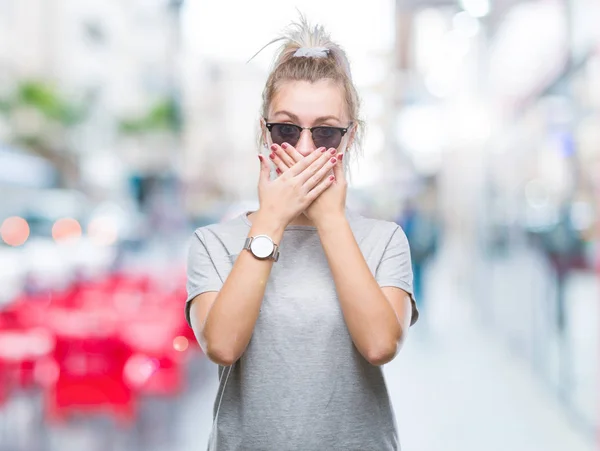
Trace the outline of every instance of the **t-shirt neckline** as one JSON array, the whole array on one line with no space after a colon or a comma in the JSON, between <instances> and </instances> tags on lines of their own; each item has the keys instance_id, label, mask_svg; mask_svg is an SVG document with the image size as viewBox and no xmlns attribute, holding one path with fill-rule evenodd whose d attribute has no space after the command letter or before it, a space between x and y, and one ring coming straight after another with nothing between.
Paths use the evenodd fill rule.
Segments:
<instances>
[{"instance_id":1,"label":"t-shirt neckline","mask_svg":"<svg viewBox=\"0 0 600 451\"><path fill-rule=\"evenodd\" d=\"M294 230L316 231L317 230L315 226L305 225L288 225L285 229L285 231ZM249 214L255 212L252 210L245 210L240 216L242 220L247 226L251 227L252 224L248 217ZM347 207L345 211L347 218L352 214Z\"/></svg>"},{"instance_id":2,"label":"t-shirt neckline","mask_svg":"<svg viewBox=\"0 0 600 451\"><path fill-rule=\"evenodd\" d=\"M316 227L315 226L305 225L288 225L285 229L285 231L292 230L309 230L316 231ZM252 210L248 210L243 213L242 213L241 217L243 222L251 228L252 224L248 217L249 214L255 212Z\"/></svg>"}]
</instances>

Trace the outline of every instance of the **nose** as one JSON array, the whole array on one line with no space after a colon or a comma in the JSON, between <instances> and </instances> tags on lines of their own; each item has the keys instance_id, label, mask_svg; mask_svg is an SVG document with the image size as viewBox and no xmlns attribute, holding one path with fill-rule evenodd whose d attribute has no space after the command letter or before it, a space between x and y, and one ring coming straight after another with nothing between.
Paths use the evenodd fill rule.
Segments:
<instances>
[{"instance_id":1,"label":"nose","mask_svg":"<svg viewBox=\"0 0 600 451\"><path fill-rule=\"evenodd\" d=\"M296 149L301 155L306 156L313 152L315 149L315 147L310 130L304 129L301 134L298 142L296 146Z\"/></svg>"}]
</instances>

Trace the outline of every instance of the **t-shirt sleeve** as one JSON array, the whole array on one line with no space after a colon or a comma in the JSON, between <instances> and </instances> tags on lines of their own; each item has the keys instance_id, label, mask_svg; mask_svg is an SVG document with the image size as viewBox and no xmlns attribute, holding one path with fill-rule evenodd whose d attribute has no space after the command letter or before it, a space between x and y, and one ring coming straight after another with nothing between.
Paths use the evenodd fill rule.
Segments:
<instances>
[{"instance_id":1,"label":"t-shirt sleeve","mask_svg":"<svg viewBox=\"0 0 600 451\"><path fill-rule=\"evenodd\" d=\"M185 316L188 323L191 327L190 314L191 301L197 296L206 292L218 292L222 287L223 283L208 252L205 242L199 229L193 235L188 249L187 266L187 275L186 286L187 296L185 308Z\"/></svg>"},{"instance_id":2,"label":"t-shirt sleeve","mask_svg":"<svg viewBox=\"0 0 600 451\"><path fill-rule=\"evenodd\" d=\"M411 326L417 321L419 314L414 297L412 264L409 244L406 235L401 227L397 227L394 231L385 249L381 260L376 270L375 277L380 287L396 287L402 289L410 295L412 308Z\"/></svg>"}]
</instances>

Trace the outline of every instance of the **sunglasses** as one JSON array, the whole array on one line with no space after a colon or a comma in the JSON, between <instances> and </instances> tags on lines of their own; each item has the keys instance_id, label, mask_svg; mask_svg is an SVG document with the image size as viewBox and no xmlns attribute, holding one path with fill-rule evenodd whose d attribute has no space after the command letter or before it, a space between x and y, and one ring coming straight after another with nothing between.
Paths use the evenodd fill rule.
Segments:
<instances>
[{"instance_id":1,"label":"sunglasses","mask_svg":"<svg viewBox=\"0 0 600 451\"><path fill-rule=\"evenodd\" d=\"M303 130L310 130L314 145L318 148L322 147L329 148L338 148L341 142L343 137L348 131L352 123L347 128L328 126L304 127L289 123L268 123L267 121L266 126L270 133L273 143L280 145L286 143L295 147L300 139L301 134Z\"/></svg>"}]
</instances>

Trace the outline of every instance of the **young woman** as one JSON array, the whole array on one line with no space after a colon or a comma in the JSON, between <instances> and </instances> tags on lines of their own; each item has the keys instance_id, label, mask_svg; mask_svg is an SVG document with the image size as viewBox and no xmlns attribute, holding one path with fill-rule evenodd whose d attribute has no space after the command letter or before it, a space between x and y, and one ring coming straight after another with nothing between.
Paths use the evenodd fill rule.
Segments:
<instances>
[{"instance_id":1,"label":"young woman","mask_svg":"<svg viewBox=\"0 0 600 451\"><path fill-rule=\"evenodd\" d=\"M406 235L395 223L365 218L346 209L346 180L344 164L352 156L360 129L359 104L345 52L328 38L322 27L311 27L303 20L286 36L263 93L262 140L268 155L258 154L261 169L258 183L259 209L222 223L203 227L195 231L189 251L186 316L207 356L219 365L220 385L214 407L214 421L209 450L382 451L399 449L393 411L381 367L395 357L418 315L412 293L411 259Z\"/></svg>"}]
</instances>

